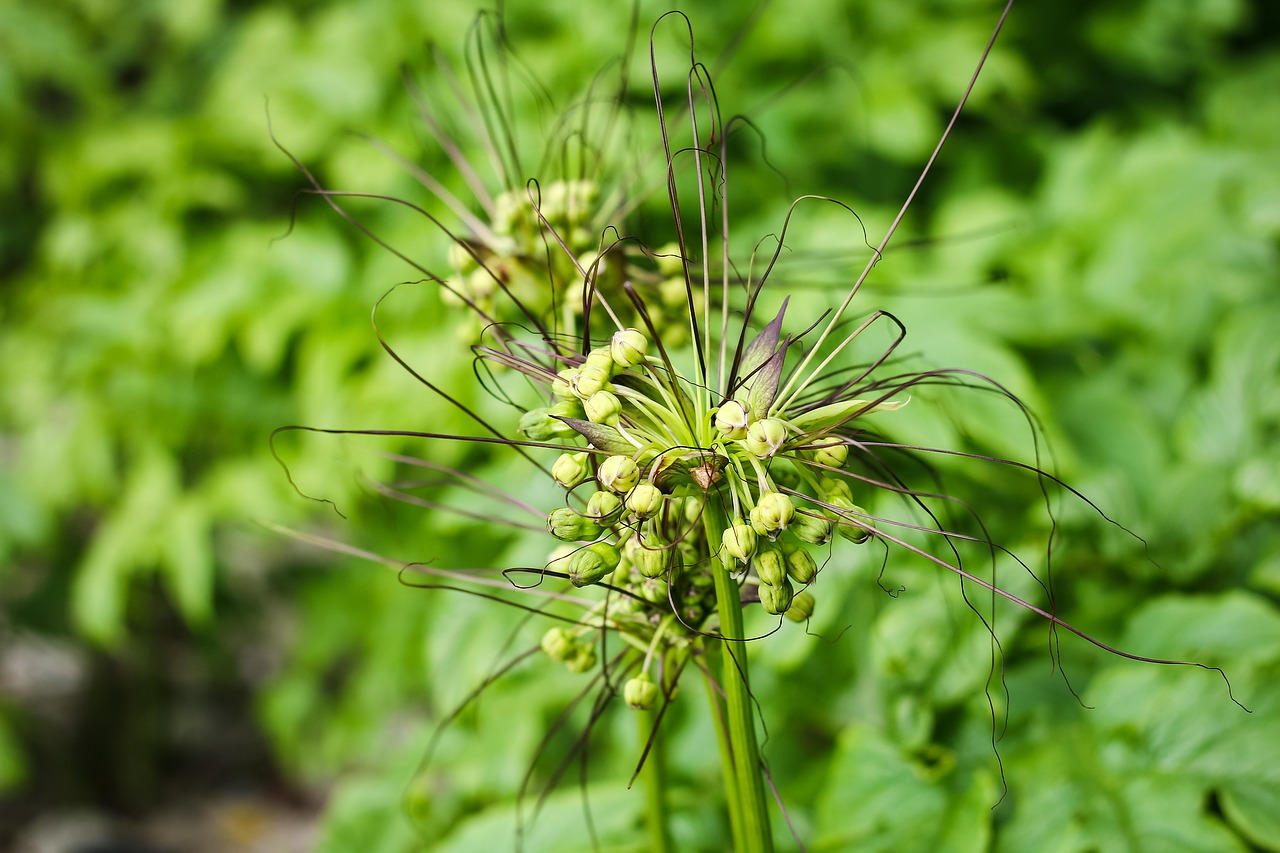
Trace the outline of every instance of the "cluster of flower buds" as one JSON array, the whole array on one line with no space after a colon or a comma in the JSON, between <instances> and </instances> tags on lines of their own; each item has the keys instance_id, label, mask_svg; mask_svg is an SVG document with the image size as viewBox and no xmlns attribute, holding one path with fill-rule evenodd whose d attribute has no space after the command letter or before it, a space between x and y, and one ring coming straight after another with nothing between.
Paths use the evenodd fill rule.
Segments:
<instances>
[{"instance_id":1,"label":"cluster of flower buds","mask_svg":"<svg viewBox=\"0 0 1280 853\"><path fill-rule=\"evenodd\" d=\"M839 475L848 460L849 444L831 431L849 407L802 412L798 417L768 411L769 396L759 394L748 381L734 398L700 411L678 382L670 382L670 365L649 354L649 340L637 329L623 328L602 344L545 376L553 402L523 415L518 428L527 439L580 446L563 452L550 468L553 478L571 497L548 515L548 531L567 546L547 566L579 587L603 583L622 593L609 615L636 642L687 643L716 612L713 571L729 571L756 588L743 599L759 601L764 611L802 621L812 616L816 600L807 589L816 579L819 569L809 547L827 545L835 532L851 542L865 542L874 532L868 513L853 503L847 480ZM652 684L639 677L628 685L629 704L644 707ZM666 614L681 627L657 629ZM708 501L721 511L708 516Z\"/></svg>"},{"instance_id":2,"label":"cluster of flower buds","mask_svg":"<svg viewBox=\"0 0 1280 853\"><path fill-rule=\"evenodd\" d=\"M544 634L541 643L541 648L552 660L564 664L571 671L577 673L587 672L594 668L597 662L597 656L594 644L585 639L581 631L559 627L553 627Z\"/></svg>"},{"instance_id":3,"label":"cluster of flower buds","mask_svg":"<svg viewBox=\"0 0 1280 853\"><path fill-rule=\"evenodd\" d=\"M555 304L574 309L582 305L582 284L596 280L607 264L598 255L599 186L590 180L567 180L500 193L495 198L493 215L485 228L453 245L449 258L453 272L442 292L447 305L469 308L470 324L459 329L469 341L478 337L487 320L505 320L506 306L519 305L536 316L544 316ZM555 252L548 261L547 245L561 246L568 250Z\"/></svg>"}]
</instances>

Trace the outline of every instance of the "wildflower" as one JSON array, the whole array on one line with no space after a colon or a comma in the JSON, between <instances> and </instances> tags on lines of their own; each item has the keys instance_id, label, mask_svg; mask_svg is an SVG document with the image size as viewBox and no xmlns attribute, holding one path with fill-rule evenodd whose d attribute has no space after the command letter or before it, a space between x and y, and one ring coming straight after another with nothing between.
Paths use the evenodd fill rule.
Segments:
<instances>
[{"instance_id":1,"label":"wildflower","mask_svg":"<svg viewBox=\"0 0 1280 853\"><path fill-rule=\"evenodd\" d=\"M633 537L627 541L624 552L629 562L634 565L642 577L649 579L660 578L666 574L670 563L670 548L658 538L654 537L647 541L642 541L640 537Z\"/></svg>"},{"instance_id":2,"label":"wildflower","mask_svg":"<svg viewBox=\"0 0 1280 853\"><path fill-rule=\"evenodd\" d=\"M644 362L648 345L648 341L640 331L630 328L626 328L615 332L611 338L610 353L613 361L622 368L634 367Z\"/></svg>"},{"instance_id":3,"label":"wildflower","mask_svg":"<svg viewBox=\"0 0 1280 853\"><path fill-rule=\"evenodd\" d=\"M818 571L817 565L812 556L805 548L796 546L785 542L782 547L786 562L786 573L795 583L805 586L812 582L816 576Z\"/></svg>"},{"instance_id":4,"label":"wildflower","mask_svg":"<svg viewBox=\"0 0 1280 853\"><path fill-rule=\"evenodd\" d=\"M791 605L794 593L790 581L784 578L781 584L775 586L767 584L761 584L759 588L760 600L764 610L769 614L778 615L785 613Z\"/></svg>"},{"instance_id":5,"label":"wildflower","mask_svg":"<svg viewBox=\"0 0 1280 853\"><path fill-rule=\"evenodd\" d=\"M566 489L571 489L586 479L588 474L587 455L584 451L575 453L562 453L552 467L551 471L553 479L562 487Z\"/></svg>"},{"instance_id":6,"label":"wildflower","mask_svg":"<svg viewBox=\"0 0 1280 853\"><path fill-rule=\"evenodd\" d=\"M556 538L566 542L582 541L596 539L603 533L603 527L595 519L585 517L580 513L570 508L563 507L553 510L548 517L547 526L550 533Z\"/></svg>"},{"instance_id":7,"label":"wildflower","mask_svg":"<svg viewBox=\"0 0 1280 853\"><path fill-rule=\"evenodd\" d=\"M649 483L640 483L631 489L625 500L625 505L628 511L636 518L642 520L650 518L656 515L662 507L665 497L659 488Z\"/></svg>"},{"instance_id":8,"label":"wildflower","mask_svg":"<svg viewBox=\"0 0 1280 853\"><path fill-rule=\"evenodd\" d=\"M621 560L621 556L616 547L604 542L596 542L577 551L569 558L568 572L570 581L578 588L599 582L616 568Z\"/></svg>"},{"instance_id":9,"label":"wildflower","mask_svg":"<svg viewBox=\"0 0 1280 853\"><path fill-rule=\"evenodd\" d=\"M780 492L770 491L762 495L750 514L752 526L759 535L773 538L788 527L795 514L794 505L790 497Z\"/></svg>"},{"instance_id":10,"label":"wildflower","mask_svg":"<svg viewBox=\"0 0 1280 853\"><path fill-rule=\"evenodd\" d=\"M855 281L838 309L794 338L786 333L786 298L767 322L759 314L772 295L765 281L729 259L729 238L705 225L700 246L685 238L659 250L605 244L609 219L598 182L560 178L497 194L488 221L469 216L470 237L454 239L454 276L439 276L450 294L490 332L474 350L506 399L526 408L514 423L492 424L464 408L501 443L504 438L542 468L536 453L559 452L549 474L569 494L545 518L548 532L563 543L586 543L553 560L539 581L559 573L577 590L610 581L596 603L586 604L572 628L556 627L542 636L541 649L575 673L602 666L586 633L616 633L627 641L616 665L639 673L621 689L627 704L644 709L671 695L693 649L724 639L725 670L713 693L717 716L727 707L725 734L737 778L730 793L763 814L764 798L740 642L746 639L741 609L757 602L765 612L803 622L814 612L815 598L804 587L814 582L819 569L808 547L831 545L834 532L852 544L876 540L922 554L856 502L876 490L925 505L926 495L903 484L876 453L867 420L905 407L909 390L940 373L874 376L896 346L861 359L849 356L872 325L901 325L885 312L876 312L849 330L847 312L872 264ZM721 170L729 160L721 126L673 150L660 98L658 105L674 222L683 229L678 157L713 158ZM661 690L647 675L653 659L671 662ZM574 490L587 480L592 464L599 489L585 499ZM703 162L697 159L696 180L703 181ZM937 522L943 540L952 534Z\"/></svg>"},{"instance_id":11,"label":"wildflower","mask_svg":"<svg viewBox=\"0 0 1280 853\"><path fill-rule=\"evenodd\" d=\"M639 676L629 679L624 688L624 699L629 706L638 710L652 708L658 697L658 688L647 674L642 672Z\"/></svg>"},{"instance_id":12,"label":"wildflower","mask_svg":"<svg viewBox=\"0 0 1280 853\"><path fill-rule=\"evenodd\" d=\"M781 585L787 577L787 562L781 548L771 545L761 545L753 556L752 565L761 583L767 585L777 587Z\"/></svg>"},{"instance_id":13,"label":"wildflower","mask_svg":"<svg viewBox=\"0 0 1280 853\"><path fill-rule=\"evenodd\" d=\"M785 616L795 622L803 622L812 617L817 602L810 592L802 590L793 596L790 607L786 611Z\"/></svg>"},{"instance_id":14,"label":"wildflower","mask_svg":"<svg viewBox=\"0 0 1280 853\"><path fill-rule=\"evenodd\" d=\"M601 464L596 478L602 487L618 494L626 494L637 485L640 475L640 470L636 463L628 457L619 455L609 457Z\"/></svg>"}]
</instances>

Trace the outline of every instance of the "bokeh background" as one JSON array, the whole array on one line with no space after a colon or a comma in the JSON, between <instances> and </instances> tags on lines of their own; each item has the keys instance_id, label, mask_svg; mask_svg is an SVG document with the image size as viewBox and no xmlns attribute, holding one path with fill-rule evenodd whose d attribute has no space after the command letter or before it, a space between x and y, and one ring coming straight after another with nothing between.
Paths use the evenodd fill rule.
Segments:
<instances>
[{"instance_id":1,"label":"bokeh background","mask_svg":"<svg viewBox=\"0 0 1280 853\"><path fill-rule=\"evenodd\" d=\"M582 681L537 660L495 685L447 730L428 769L415 773L435 726L504 659L536 640L539 629L491 602L406 587L384 566L296 542L272 524L332 537L395 559L484 566L535 560L545 540L388 502L366 484L391 464L374 451L405 450L510 483L513 460L460 446L288 438L280 444L300 489L340 505L346 518L296 492L270 453L270 431L285 424L464 431L467 425L382 353L367 321L375 299L414 272L312 199L296 199L304 179L267 130L331 187L425 199L421 188L359 135L372 134L457 186L456 177L405 91L400 68L448 92L428 42L461 71L475 3L18 0L0 7L0 848L28 851L421 850L510 849L516 820L538 797L516 795L542 736L565 753L577 729L554 724ZM1102 640L1141 655L1194 659L1226 670L1240 711L1215 672L1135 664L1063 638L1061 678L1044 625L1005 606L995 608L1008 692L990 683L991 640L934 566L892 561L893 599L877 587L878 560L850 557L829 573L813 636L791 629L758 646L754 674L774 777L810 850L1280 851L1280 7L1264 0L1047 0L1016 7L970 105L892 250L861 298L907 322L910 351L926 363L979 370L1010 387L1035 410L1054 469L1141 541L1072 500L1056 507L1055 591L1063 615ZM744 245L778 229L789 195L821 192L851 204L875 240L905 196L962 89L1000 9L986 0L880 3L796 0L747 8L685 6L725 112L750 114L767 143L768 163L731 173ZM526 849L588 850L583 791L605 850L640 850L638 797L624 789L641 744L622 713L602 722L590 753L544 801ZM502 14L513 49L562 107L629 46L632 8L516 0ZM721 849L724 833L700 693L692 684L669 719L675 830L682 849ZM909 435L935 445L1028 459L1031 435L1014 410L965 396L900 413ZM938 468L1010 547L1041 552L1051 527L1034 484L942 458ZM467 401L489 407L447 312L423 289L387 308L389 335ZM792 273L802 311L829 299L866 249L847 217L806 219ZM430 259L444 253L438 234L394 204L361 207L371 225ZM642 2L630 101L645 133L648 23L668 7ZM668 38L658 53L679 62L679 44ZM549 119L530 109L526 134Z\"/></svg>"}]
</instances>

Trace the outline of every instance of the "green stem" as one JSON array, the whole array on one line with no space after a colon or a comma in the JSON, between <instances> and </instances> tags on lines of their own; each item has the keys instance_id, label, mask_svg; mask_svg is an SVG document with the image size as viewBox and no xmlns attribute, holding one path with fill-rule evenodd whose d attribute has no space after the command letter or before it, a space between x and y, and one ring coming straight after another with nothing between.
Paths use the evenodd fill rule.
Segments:
<instances>
[{"instance_id":1,"label":"green stem","mask_svg":"<svg viewBox=\"0 0 1280 853\"><path fill-rule=\"evenodd\" d=\"M709 705L716 728L721 764L734 848L740 850L744 847L740 799L738 793L737 779L733 759L733 752L727 726L724 703L716 685L714 673L721 662L720 644L717 640L706 643L706 659L705 680L708 691Z\"/></svg>"},{"instance_id":2,"label":"green stem","mask_svg":"<svg viewBox=\"0 0 1280 853\"><path fill-rule=\"evenodd\" d=\"M749 687L739 584L719 562L722 535L727 525L723 510L712 494L705 502L704 518L715 586L723 645L723 673L724 707L733 767L733 785L726 778L726 793L738 801L739 834L735 839L738 853L770 853L773 849L768 810Z\"/></svg>"},{"instance_id":3,"label":"green stem","mask_svg":"<svg viewBox=\"0 0 1280 853\"><path fill-rule=\"evenodd\" d=\"M659 736L654 739L641 772L641 782L646 792L646 823L649 835L649 849L655 853L670 853L674 848L667 821L666 774L664 740ZM655 715L652 711L633 711L636 719L642 749L651 736Z\"/></svg>"}]
</instances>

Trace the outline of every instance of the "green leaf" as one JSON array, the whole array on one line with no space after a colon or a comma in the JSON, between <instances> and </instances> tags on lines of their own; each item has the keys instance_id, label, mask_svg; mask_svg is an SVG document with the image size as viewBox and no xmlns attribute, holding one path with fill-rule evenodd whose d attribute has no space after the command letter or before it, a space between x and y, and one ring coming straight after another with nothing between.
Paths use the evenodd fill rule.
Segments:
<instances>
[{"instance_id":1,"label":"green leaf","mask_svg":"<svg viewBox=\"0 0 1280 853\"><path fill-rule=\"evenodd\" d=\"M632 443L626 440L618 430L611 426L573 418L562 417L558 419L586 438L592 447L610 454L631 456L637 449Z\"/></svg>"},{"instance_id":2,"label":"green leaf","mask_svg":"<svg viewBox=\"0 0 1280 853\"><path fill-rule=\"evenodd\" d=\"M834 403L818 407L790 419L790 423L805 432L814 432L836 426L852 418L882 411L896 411L907 405L911 400L875 402L871 400L858 399L850 401Z\"/></svg>"},{"instance_id":3,"label":"green leaf","mask_svg":"<svg viewBox=\"0 0 1280 853\"><path fill-rule=\"evenodd\" d=\"M900 851L987 851L991 832L991 806L998 796L989 777L980 772L965 780L956 777L945 753L928 761L905 753L868 725L856 723L842 731L828 778L817 806L818 837L812 850Z\"/></svg>"}]
</instances>

